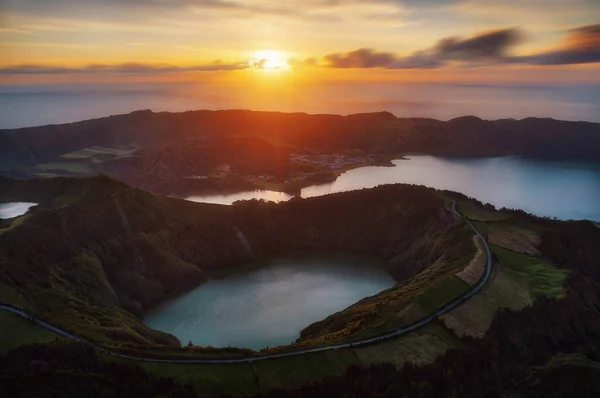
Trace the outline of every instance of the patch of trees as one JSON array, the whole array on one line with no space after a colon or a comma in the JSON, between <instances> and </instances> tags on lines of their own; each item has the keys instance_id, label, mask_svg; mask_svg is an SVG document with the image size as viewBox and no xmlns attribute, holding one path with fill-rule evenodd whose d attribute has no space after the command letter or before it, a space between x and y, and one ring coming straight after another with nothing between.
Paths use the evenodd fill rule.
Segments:
<instances>
[{"instance_id":1,"label":"patch of trees","mask_svg":"<svg viewBox=\"0 0 600 398\"><path fill-rule=\"evenodd\" d=\"M93 348L74 342L57 342L50 344L39 344L20 347L0 356L0 396L25 398L32 397L58 397L62 398L101 397L111 398L150 397L193 398L195 396L192 384L182 385L167 377L157 377L147 373L137 365L124 364L116 360L107 360L100 358Z\"/></svg>"}]
</instances>

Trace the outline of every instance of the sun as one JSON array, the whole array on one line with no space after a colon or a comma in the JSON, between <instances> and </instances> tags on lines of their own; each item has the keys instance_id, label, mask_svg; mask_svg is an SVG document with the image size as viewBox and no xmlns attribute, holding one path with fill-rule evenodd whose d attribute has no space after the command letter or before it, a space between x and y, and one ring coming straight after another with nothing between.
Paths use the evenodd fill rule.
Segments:
<instances>
[{"instance_id":1,"label":"sun","mask_svg":"<svg viewBox=\"0 0 600 398\"><path fill-rule=\"evenodd\" d=\"M255 68L268 71L279 70L287 70L290 66L288 62L288 57L284 52L276 50L263 50L255 52L253 59L250 62L251 66L255 67Z\"/></svg>"}]
</instances>

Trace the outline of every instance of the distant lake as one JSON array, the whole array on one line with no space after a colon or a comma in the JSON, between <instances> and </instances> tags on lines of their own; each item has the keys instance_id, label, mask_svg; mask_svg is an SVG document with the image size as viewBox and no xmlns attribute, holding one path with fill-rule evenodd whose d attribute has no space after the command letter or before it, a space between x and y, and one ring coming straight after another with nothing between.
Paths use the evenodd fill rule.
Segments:
<instances>
[{"instance_id":1,"label":"distant lake","mask_svg":"<svg viewBox=\"0 0 600 398\"><path fill-rule=\"evenodd\" d=\"M311 252L255 261L247 270L234 273L222 279L212 280L181 296L165 303L146 316L144 322L152 328L170 333L178 337L184 345L191 341L196 345L220 347L232 346L258 349L291 343L299 337L299 332L307 326L345 308L361 299L375 294L394 285L394 280L385 270L382 262L374 258L336 253Z\"/></svg>"},{"instance_id":2,"label":"distant lake","mask_svg":"<svg viewBox=\"0 0 600 398\"><path fill-rule=\"evenodd\" d=\"M262 199L275 202L286 201L294 197L292 195L281 192L262 190L253 190L255 191L250 191L228 194L222 194L200 195L190 196L185 198L186 200L198 202L211 203L229 205L236 201L243 200L258 199Z\"/></svg>"},{"instance_id":3,"label":"distant lake","mask_svg":"<svg viewBox=\"0 0 600 398\"><path fill-rule=\"evenodd\" d=\"M0 203L0 219L6 219L16 217L26 213L29 209L38 203L26 202L9 202L7 203Z\"/></svg>"},{"instance_id":4,"label":"distant lake","mask_svg":"<svg viewBox=\"0 0 600 398\"><path fill-rule=\"evenodd\" d=\"M308 187L302 190L301 197L310 197L358 189L374 187L381 184L408 183L456 191L499 207L517 208L540 216L555 217L562 219L586 219L600 221L600 165L574 162L552 162L532 160L515 157L464 159L437 158L430 156L408 156L406 160L394 160L395 167L364 167L351 170L343 174L334 183ZM196 201L213 201L212 196L195 197ZM250 198L254 197L252 191L237 195ZM286 195L278 197L274 195L272 200L288 200ZM262 192L260 197L268 199L270 194Z\"/></svg>"}]
</instances>

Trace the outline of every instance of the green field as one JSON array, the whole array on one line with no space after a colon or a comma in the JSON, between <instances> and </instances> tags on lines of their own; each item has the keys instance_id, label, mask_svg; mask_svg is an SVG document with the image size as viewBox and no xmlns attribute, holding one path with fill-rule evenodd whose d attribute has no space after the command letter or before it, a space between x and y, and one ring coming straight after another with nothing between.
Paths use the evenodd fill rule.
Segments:
<instances>
[{"instance_id":1,"label":"green field","mask_svg":"<svg viewBox=\"0 0 600 398\"><path fill-rule=\"evenodd\" d=\"M528 382L518 387L518 392L513 396L523 397L527 396L548 397L596 397L600 396L600 363L593 360L581 353L576 352L574 353L557 355L549 360L544 366L532 367Z\"/></svg>"},{"instance_id":2,"label":"green field","mask_svg":"<svg viewBox=\"0 0 600 398\"><path fill-rule=\"evenodd\" d=\"M392 363L397 366L401 366L408 362L419 365L423 365L433 363L436 358L444 353L449 349L462 346L460 339L449 330L443 327L437 322L433 322L401 337L393 339L373 345L357 348L353 350L361 365L366 366L382 363Z\"/></svg>"},{"instance_id":3,"label":"green field","mask_svg":"<svg viewBox=\"0 0 600 398\"><path fill-rule=\"evenodd\" d=\"M54 162L52 163L48 163L38 164L36 167L38 170L44 173L50 171L62 171L70 173L81 174L86 174L89 170L87 163L71 162Z\"/></svg>"},{"instance_id":4,"label":"green field","mask_svg":"<svg viewBox=\"0 0 600 398\"><path fill-rule=\"evenodd\" d=\"M81 150L75 151L64 154L60 156L60 158L67 159L88 159L94 156L94 152L88 151L87 149L83 149Z\"/></svg>"},{"instance_id":5,"label":"green field","mask_svg":"<svg viewBox=\"0 0 600 398\"><path fill-rule=\"evenodd\" d=\"M290 357L279 358L271 360L259 361L254 364L260 384L261 389L266 390L276 388L289 388L298 387L311 381L317 380L328 376L341 375L344 373L348 366L360 363L358 359L354 354L352 350L335 350Z\"/></svg>"},{"instance_id":6,"label":"green field","mask_svg":"<svg viewBox=\"0 0 600 398\"><path fill-rule=\"evenodd\" d=\"M433 312L452 299L464 293L469 290L470 286L459 278L454 276L445 280L433 288L422 294L417 298L417 302L422 309L429 313Z\"/></svg>"},{"instance_id":7,"label":"green field","mask_svg":"<svg viewBox=\"0 0 600 398\"><path fill-rule=\"evenodd\" d=\"M5 284L0 282L0 303L8 304L16 306L23 308L27 308L27 304L23 297L19 293L16 289L11 286Z\"/></svg>"},{"instance_id":8,"label":"green field","mask_svg":"<svg viewBox=\"0 0 600 398\"><path fill-rule=\"evenodd\" d=\"M235 397L250 395L276 388L294 388L309 382L323 379L329 376L342 375L350 365L366 366L378 363L391 362L399 366L407 362L422 364L432 363L438 355L443 354L447 349L460 346L461 342L447 330L434 323L405 336L378 344L355 349L343 349L261 361L253 363L225 364L180 364L141 362L105 356L105 360L116 361L138 365L150 373L158 376L171 377L182 383L192 383L198 396L207 397L220 397L223 392ZM58 336L11 313L0 312L0 352L5 352L21 345L54 341Z\"/></svg>"},{"instance_id":9,"label":"green field","mask_svg":"<svg viewBox=\"0 0 600 398\"><path fill-rule=\"evenodd\" d=\"M79 150L66 153L60 156L60 158L68 160L78 160L87 159L93 162L101 162L104 157L104 159L109 158L126 157L131 155L139 147L135 146L131 149L124 149L101 147L97 146L93 146L93 147L81 149Z\"/></svg>"},{"instance_id":10,"label":"green field","mask_svg":"<svg viewBox=\"0 0 600 398\"><path fill-rule=\"evenodd\" d=\"M488 222L500 221L510 219L511 215L502 213L497 211L491 210L486 209L478 204L470 201L467 202L463 201L459 201L456 206L458 211L470 220Z\"/></svg>"},{"instance_id":11,"label":"green field","mask_svg":"<svg viewBox=\"0 0 600 398\"><path fill-rule=\"evenodd\" d=\"M540 257L527 255L506 249L490 243L490 248L497 262L495 270L490 279L481 292L470 299L468 305L462 305L449 313L443 316L443 322L460 336L467 335L474 337L481 337L489 327L497 310L501 308L509 308L515 310L519 310L532 303L537 297L549 297L560 298L564 297L563 283L570 271L556 268L546 260ZM528 229L514 226L501 220L492 224L483 222L476 223L477 228L484 232L491 232L497 229L504 231L518 232L517 242L519 238L527 242L529 234L535 234Z\"/></svg>"},{"instance_id":12,"label":"green field","mask_svg":"<svg viewBox=\"0 0 600 398\"><path fill-rule=\"evenodd\" d=\"M528 282L522 276L504 269L499 269L494 273L481 292L469 299L468 304L461 305L442 317L446 326L455 331L458 336L482 337L491 325L496 312L500 308L509 308L515 310L519 310L531 304L532 300L528 288Z\"/></svg>"},{"instance_id":13,"label":"green field","mask_svg":"<svg viewBox=\"0 0 600 398\"><path fill-rule=\"evenodd\" d=\"M183 383L191 382L199 396L220 397L223 392L235 397L244 396L279 388L295 388L310 382L321 380L327 377L344 374L347 368L352 365L365 366L379 363L390 362L400 366L407 362L423 365L431 363L440 355L449 349L461 346L461 341L449 331L435 322L412 333L386 342L355 349L342 349L260 361L249 364L176 364L135 362L147 371L156 375L172 377Z\"/></svg>"},{"instance_id":14,"label":"green field","mask_svg":"<svg viewBox=\"0 0 600 398\"><path fill-rule=\"evenodd\" d=\"M592 360L584 355L580 353L571 353L573 354L562 355L558 355L552 358L546 364L543 368L544 370L549 371L561 367L586 368L591 371L593 371L600 376L600 363Z\"/></svg>"},{"instance_id":15,"label":"green field","mask_svg":"<svg viewBox=\"0 0 600 398\"><path fill-rule=\"evenodd\" d=\"M41 343L50 342L59 337L59 336L16 315L5 311L0 311L0 354L26 344Z\"/></svg>"},{"instance_id":16,"label":"green field","mask_svg":"<svg viewBox=\"0 0 600 398\"><path fill-rule=\"evenodd\" d=\"M238 397L256 394L259 390L258 381L251 364L180 364L162 363L140 362L128 361L128 362L137 364L150 373L162 377L171 377L180 382L185 383L192 383L197 395L203 397L221 397L223 392L227 392L230 396Z\"/></svg>"},{"instance_id":17,"label":"green field","mask_svg":"<svg viewBox=\"0 0 600 398\"><path fill-rule=\"evenodd\" d=\"M564 297L563 283L570 271L558 269L543 259L538 257L529 256L504 249L495 245L489 245L492 251L502 266L506 268L508 273L512 273L516 277L523 276L528 282L529 292L533 298L542 297L551 297L560 298Z\"/></svg>"},{"instance_id":18,"label":"green field","mask_svg":"<svg viewBox=\"0 0 600 398\"><path fill-rule=\"evenodd\" d=\"M30 216L28 215L24 215L14 219L8 227L0 229L0 234L7 232L17 227L22 223Z\"/></svg>"},{"instance_id":19,"label":"green field","mask_svg":"<svg viewBox=\"0 0 600 398\"><path fill-rule=\"evenodd\" d=\"M49 178L60 177L61 175L62 174L53 173L39 172L35 172L37 173L33 173L38 177L45 178Z\"/></svg>"}]
</instances>

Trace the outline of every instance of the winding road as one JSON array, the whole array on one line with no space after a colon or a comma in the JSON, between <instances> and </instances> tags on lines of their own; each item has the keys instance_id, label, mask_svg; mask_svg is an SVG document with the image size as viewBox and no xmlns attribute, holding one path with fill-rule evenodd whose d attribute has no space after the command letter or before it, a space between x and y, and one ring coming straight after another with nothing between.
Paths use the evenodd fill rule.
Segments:
<instances>
[{"instance_id":1,"label":"winding road","mask_svg":"<svg viewBox=\"0 0 600 398\"><path fill-rule=\"evenodd\" d=\"M66 331L48 322L35 318L24 310L7 304L0 304L0 309L16 314L64 337L85 343L106 354L122 358L139 361L167 363L192 363L201 364L224 363L245 363L269 359L294 356L318 352L363 346L391 339L415 330L435 320L458 306L480 291L488 280L492 270L492 256L487 242L483 236L470 221L461 215L456 209L456 202L452 201L452 210L455 215L462 218L476 234L484 246L486 254L485 272L481 279L468 291L459 297L457 297L426 317L402 328L376 336L353 342L335 344L327 346L251 357L225 358L213 358L209 359L193 358L166 359L129 355L108 349Z\"/></svg>"}]
</instances>

